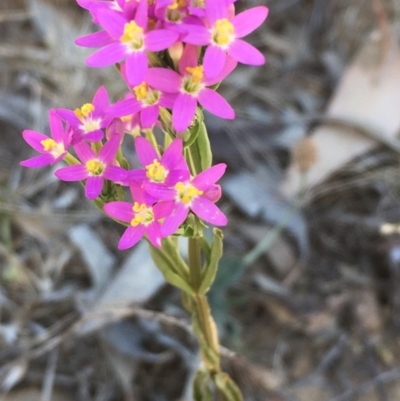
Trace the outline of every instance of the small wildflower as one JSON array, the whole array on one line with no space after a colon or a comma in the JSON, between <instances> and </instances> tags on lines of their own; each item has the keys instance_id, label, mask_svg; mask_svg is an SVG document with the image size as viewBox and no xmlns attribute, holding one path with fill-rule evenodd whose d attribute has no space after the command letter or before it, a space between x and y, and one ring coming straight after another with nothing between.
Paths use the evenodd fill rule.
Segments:
<instances>
[{"instance_id":1,"label":"small wildflower","mask_svg":"<svg viewBox=\"0 0 400 401\"><path fill-rule=\"evenodd\" d=\"M97 91L94 96L92 103L87 103L74 111L66 109L56 109L59 116L69 124L74 131L74 135L72 145L74 145L83 139L92 142L96 142L102 139L104 135L102 129L107 127L113 118L105 114L109 104L108 95L106 89L102 86Z\"/></svg>"},{"instance_id":2,"label":"small wildflower","mask_svg":"<svg viewBox=\"0 0 400 401\"><path fill-rule=\"evenodd\" d=\"M49 113L49 121L52 138L38 132L30 130L26 130L22 133L25 140L32 148L41 153L41 155L20 162L20 165L25 167L34 168L40 167L53 164L63 159L67 155L67 151L70 141L70 130L68 127L65 131L62 122L55 109L51 109Z\"/></svg>"},{"instance_id":3,"label":"small wildflower","mask_svg":"<svg viewBox=\"0 0 400 401\"><path fill-rule=\"evenodd\" d=\"M114 135L110 139L101 149L97 155L87 143L82 141L73 147L83 164L64 167L56 171L55 174L60 180L67 181L79 181L86 180L85 190L85 194L87 198L92 200L98 197L101 193L103 187L104 179L107 179L116 183L121 184L126 182L127 171L120 167L113 165L119 145L120 139L118 135Z\"/></svg>"},{"instance_id":4,"label":"small wildflower","mask_svg":"<svg viewBox=\"0 0 400 401\"><path fill-rule=\"evenodd\" d=\"M177 182L173 187L162 186L152 183L145 184L146 191L156 198L166 202L171 202L174 206L174 211L166 218L161 231L163 236L167 236L173 234L187 218L190 210L200 218L209 223L218 226L223 226L227 224L227 218L214 203L217 186L214 184L219 180L226 170L226 165L222 163L214 166L202 172L192 179Z\"/></svg>"},{"instance_id":5,"label":"small wildflower","mask_svg":"<svg viewBox=\"0 0 400 401\"><path fill-rule=\"evenodd\" d=\"M140 185L133 183L130 188L135 203L123 202L110 202L104 206L104 212L113 218L130 224L120 239L118 246L121 250L129 248L136 244L146 234L151 243L157 247L161 247L161 239L162 237L160 220L169 215L172 211L173 205L169 202L161 202L154 205L147 203L144 199L144 195L143 190Z\"/></svg>"}]
</instances>

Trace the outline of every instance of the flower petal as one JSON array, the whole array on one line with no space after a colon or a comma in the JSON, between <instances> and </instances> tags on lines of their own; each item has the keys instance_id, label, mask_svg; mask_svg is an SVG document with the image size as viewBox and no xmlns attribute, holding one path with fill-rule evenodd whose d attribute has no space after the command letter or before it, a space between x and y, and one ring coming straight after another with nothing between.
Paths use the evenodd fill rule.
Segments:
<instances>
[{"instance_id":1,"label":"flower petal","mask_svg":"<svg viewBox=\"0 0 400 401\"><path fill-rule=\"evenodd\" d=\"M188 26L183 26L183 28L187 28L187 34L183 37L182 42L187 43L199 46L205 46L211 43L211 36L210 32L205 26L187 25ZM211 0L210 3L212 2Z\"/></svg>"},{"instance_id":2,"label":"flower petal","mask_svg":"<svg viewBox=\"0 0 400 401\"><path fill-rule=\"evenodd\" d=\"M179 34L175 32L169 30L161 29L159 30L155 30L151 31L146 34L145 42L146 50L153 52L157 52L166 49L174 44L178 40Z\"/></svg>"},{"instance_id":3,"label":"flower petal","mask_svg":"<svg viewBox=\"0 0 400 401\"><path fill-rule=\"evenodd\" d=\"M64 128L60 117L57 113L55 109L51 109L49 112L49 117L50 129L53 139L58 143L63 143L64 135Z\"/></svg>"},{"instance_id":4,"label":"flower petal","mask_svg":"<svg viewBox=\"0 0 400 401\"><path fill-rule=\"evenodd\" d=\"M86 59L86 65L90 67L97 68L106 67L114 64L124 59L126 54L124 46L120 42L116 42L100 49L91 55Z\"/></svg>"},{"instance_id":5,"label":"flower petal","mask_svg":"<svg viewBox=\"0 0 400 401\"><path fill-rule=\"evenodd\" d=\"M185 169L187 170L176 170L170 171L164 183L164 184L168 186L172 186L176 184L178 182L182 182L187 181L190 177L190 173L189 169Z\"/></svg>"},{"instance_id":6,"label":"flower petal","mask_svg":"<svg viewBox=\"0 0 400 401\"><path fill-rule=\"evenodd\" d=\"M203 63L205 76L208 78L213 78L219 75L223 69L226 62L226 52L218 46L212 45L207 47L205 52L204 59Z\"/></svg>"},{"instance_id":7,"label":"flower petal","mask_svg":"<svg viewBox=\"0 0 400 401\"><path fill-rule=\"evenodd\" d=\"M161 200L170 201L175 199L177 193L175 189L161 184L151 183L153 182L148 182L144 185L146 192L147 192L152 196L157 199Z\"/></svg>"},{"instance_id":8,"label":"flower petal","mask_svg":"<svg viewBox=\"0 0 400 401\"><path fill-rule=\"evenodd\" d=\"M117 202L111 202L104 205L103 208L104 212L108 215L115 219L125 222L130 222L133 218L134 216L133 207L132 203L116 201Z\"/></svg>"},{"instance_id":9,"label":"flower petal","mask_svg":"<svg viewBox=\"0 0 400 401\"><path fill-rule=\"evenodd\" d=\"M219 19L227 18L228 14L228 9L227 5L225 1L206 1L205 4L205 8L207 19L210 24L210 25L214 25L215 21Z\"/></svg>"},{"instance_id":10,"label":"flower petal","mask_svg":"<svg viewBox=\"0 0 400 401\"><path fill-rule=\"evenodd\" d=\"M197 104L197 99L190 95L185 93L182 93L178 95L173 108L172 119L172 124L174 129L178 132L182 132L186 130L192 122L194 118L196 110Z\"/></svg>"},{"instance_id":11,"label":"flower petal","mask_svg":"<svg viewBox=\"0 0 400 401\"><path fill-rule=\"evenodd\" d=\"M44 151L44 148L42 144L41 145L41 141L49 139L49 137L43 134L36 131L30 130L24 130L22 134L25 141L35 150L41 153L45 152Z\"/></svg>"},{"instance_id":12,"label":"flower petal","mask_svg":"<svg viewBox=\"0 0 400 401\"><path fill-rule=\"evenodd\" d=\"M147 234L150 241L153 245L159 248L162 246L161 241L161 229L160 224L156 221L153 222L147 226Z\"/></svg>"},{"instance_id":13,"label":"flower petal","mask_svg":"<svg viewBox=\"0 0 400 401\"><path fill-rule=\"evenodd\" d=\"M53 163L55 159L54 158L51 154L47 153L48 154L42 154L26 160L20 162L20 165L24 167L31 168L37 168L49 165Z\"/></svg>"},{"instance_id":14,"label":"flower petal","mask_svg":"<svg viewBox=\"0 0 400 401\"><path fill-rule=\"evenodd\" d=\"M114 160L120 144L120 138L118 135L114 135L106 142L100 150L98 156L98 157L101 161L107 165L111 164Z\"/></svg>"},{"instance_id":15,"label":"flower petal","mask_svg":"<svg viewBox=\"0 0 400 401\"><path fill-rule=\"evenodd\" d=\"M225 226L228 222L227 218L220 210L217 206L208 199L201 196L199 196L192 200L190 207L193 212L199 217L209 223L218 226Z\"/></svg>"},{"instance_id":16,"label":"flower petal","mask_svg":"<svg viewBox=\"0 0 400 401\"><path fill-rule=\"evenodd\" d=\"M153 206L153 211L155 219L158 220L167 216L171 214L175 206L175 202L171 201L166 201L168 202L160 202Z\"/></svg>"},{"instance_id":17,"label":"flower petal","mask_svg":"<svg viewBox=\"0 0 400 401\"><path fill-rule=\"evenodd\" d=\"M143 51L138 51L127 55L126 62L126 68L127 76L129 84L135 86L141 84L144 80L148 66L148 59L146 53Z\"/></svg>"},{"instance_id":18,"label":"flower petal","mask_svg":"<svg viewBox=\"0 0 400 401\"><path fill-rule=\"evenodd\" d=\"M225 64L221 72L212 78L210 78L206 76L203 80L204 84L208 85L206 86L211 86L216 84L220 82L226 78L236 67L238 63L237 62L236 60L229 56L225 56Z\"/></svg>"},{"instance_id":19,"label":"flower petal","mask_svg":"<svg viewBox=\"0 0 400 401\"><path fill-rule=\"evenodd\" d=\"M107 46L115 41L106 31L100 31L94 33L82 36L76 39L75 42L78 46L92 48Z\"/></svg>"},{"instance_id":20,"label":"flower petal","mask_svg":"<svg viewBox=\"0 0 400 401\"><path fill-rule=\"evenodd\" d=\"M129 226L122 236L118 244L118 249L123 250L129 248L133 246L142 238L146 231L145 226L141 225L139 225L135 227Z\"/></svg>"},{"instance_id":21,"label":"flower petal","mask_svg":"<svg viewBox=\"0 0 400 401\"><path fill-rule=\"evenodd\" d=\"M97 13L97 17L100 24L107 32L110 35L115 39L119 40L123 34L125 25L127 22L123 16L115 12L108 10L102 9Z\"/></svg>"},{"instance_id":22,"label":"flower petal","mask_svg":"<svg viewBox=\"0 0 400 401\"><path fill-rule=\"evenodd\" d=\"M96 92L93 99L92 103L95 108L94 112L94 116L98 116L103 115L109 104L109 98L108 93L105 87L101 86Z\"/></svg>"},{"instance_id":23,"label":"flower petal","mask_svg":"<svg viewBox=\"0 0 400 401\"><path fill-rule=\"evenodd\" d=\"M78 156L80 160L84 163L88 162L89 160L94 159L97 157L95 153L92 149L86 142L82 141L81 141L73 147Z\"/></svg>"},{"instance_id":24,"label":"flower petal","mask_svg":"<svg viewBox=\"0 0 400 401\"><path fill-rule=\"evenodd\" d=\"M108 165L110 166L107 166L103 173L103 177L115 183L122 185L126 185L127 183L127 177L128 175L126 170L121 167L116 166L112 165Z\"/></svg>"},{"instance_id":25,"label":"flower petal","mask_svg":"<svg viewBox=\"0 0 400 401\"><path fill-rule=\"evenodd\" d=\"M71 127L76 128L81 124L80 120L79 120L72 110L65 109L59 108L60 109L56 109L57 114L65 121L69 124L70 124Z\"/></svg>"},{"instance_id":26,"label":"flower petal","mask_svg":"<svg viewBox=\"0 0 400 401\"><path fill-rule=\"evenodd\" d=\"M158 154L150 143L146 138L139 136L135 138L135 144L136 152L140 162L144 167L149 165L153 163L155 159L156 160L159 160Z\"/></svg>"},{"instance_id":27,"label":"flower petal","mask_svg":"<svg viewBox=\"0 0 400 401\"><path fill-rule=\"evenodd\" d=\"M152 87L168 93L178 93L180 89L182 77L177 73L175 71L164 68L151 68L147 70L146 77L146 82Z\"/></svg>"},{"instance_id":28,"label":"flower petal","mask_svg":"<svg viewBox=\"0 0 400 401\"><path fill-rule=\"evenodd\" d=\"M154 106L146 107L142 110L140 114L140 118L142 126L143 129L150 128L155 124L158 118L159 114L159 106L157 105L152 105Z\"/></svg>"},{"instance_id":29,"label":"flower petal","mask_svg":"<svg viewBox=\"0 0 400 401\"><path fill-rule=\"evenodd\" d=\"M182 139L178 138L172 141L172 142L165 151L161 158L161 164L167 168L168 170L172 170L180 161L182 157L183 147L183 143Z\"/></svg>"},{"instance_id":30,"label":"flower petal","mask_svg":"<svg viewBox=\"0 0 400 401\"><path fill-rule=\"evenodd\" d=\"M265 62L265 58L261 52L257 49L251 45L244 41L240 39L236 39L231 45L228 50L228 54L235 59L240 62L247 65L263 65Z\"/></svg>"},{"instance_id":31,"label":"flower petal","mask_svg":"<svg viewBox=\"0 0 400 401\"><path fill-rule=\"evenodd\" d=\"M198 48L197 46L189 44L186 44L181 58L179 62L179 73L183 76L187 74L187 72L186 68L189 67L196 67L198 64L199 53Z\"/></svg>"},{"instance_id":32,"label":"flower petal","mask_svg":"<svg viewBox=\"0 0 400 401\"><path fill-rule=\"evenodd\" d=\"M225 99L219 94L215 91L208 88L204 88L200 93L198 97L198 101L206 110L215 115L221 118L228 119L235 119L235 113L233 109Z\"/></svg>"},{"instance_id":33,"label":"flower petal","mask_svg":"<svg viewBox=\"0 0 400 401\"><path fill-rule=\"evenodd\" d=\"M86 141L93 142L97 142L103 139L104 135L104 132L100 129L87 133L84 134L84 138Z\"/></svg>"},{"instance_id":34,"label":"flower petal","mask_svg":"<svg viewBox=\"0 0 400 401\"><path fill-rule=\"evenodd\" d=\"M146 171L143 169L136 169L128 171L127 181L134 181L139 183L145 181L147 177L146 176Z\"/></svg>"},{"instance_id":35,"label":"flower petal","mask_svg":"<svg viewBox=\"0 0 400 401\"><path fill-rule=\"evenodd\" d=\"M184 222L188 215L189 211L189 207L178 201L174 210L169 216L167 216L164 222L161 227L161 233L162 237L166 237L175 233L183 222Z\"/></svg>"},{"instance_id":36,"label":"flower petal","mask_svg":"<svg viewBox=\"0 0 400 401\"><path fill-rule=\"evenodd\" d=\"M222 177L226 170L227 165L224 163L220 163L209 168L198 174L191 182L191 184L201 191L205 191L209 189L213 185Z\"/></svg>"},{"instance_id":37,"label":"flower petal","mask_svg":"<svg viewBox=\"0 0 400 401\"><path fill-rule=\"evenodd\" d=\"M140 0L138 5L136 9L135 22L141 27L145 30L147 29L148 21L148 4L147 0Z\"/></svg>"},{"instance_id":38,"label":"flower petal","mask_svg":"<svg viewBox=\"0 0 400 401\"><path fill-rule=\"evenodd\" d=\"M88 199L92 200L98 197L101 193L103 187L104 179L102 176L89 176L86 181L85 190L85 195Z\"/></svg>"},{"instance_id":39,"label":"flower petal","mask_svg":"<svg viewBox=\"0 0 400 401\"><path fill-rule=\"evenodd\" d=\"M264 22L268 15L269 11L267 7L263 6L259 6L247 10L237 15L233 18L231 22L234 26L235 32L235 36L239 38L243 37L254 31L256 29Z\"/></svg>"},{"instance_id":40,"label":"flower petal","mask_svg":"<svg viewBox=\"0 0 400 401\"><path fill-rule=\"evenodd\" d=\"M88 172L85 165L74 165L61 168L55 172L55 174L60 180L65 181L80 181L86 179L88 176Z\"/></svg>"},{"instance_id":41,"label":"flower petal","mask_svg":"<svg viewBox=\"0 0 400 401\"><path fill-rule=\"evenodd\" d=\"M172 109L174 104L177 97L177 94L175 93L162 93L159 100L159 105L166 108L171 109Z\"/></svg>"},{"instance_id":42,"label":"flower petal","mask_svg":"<svg viewBox=\"0 0 400 401\"><path fill-rule=\"evenodd\" d=\"M109 107L107 111L111 115L115 117L122 117L137 113L137 112L141 110L142 106L136 99L131 98L129 99L123 100Z\"/></svg>"}]
</instances>

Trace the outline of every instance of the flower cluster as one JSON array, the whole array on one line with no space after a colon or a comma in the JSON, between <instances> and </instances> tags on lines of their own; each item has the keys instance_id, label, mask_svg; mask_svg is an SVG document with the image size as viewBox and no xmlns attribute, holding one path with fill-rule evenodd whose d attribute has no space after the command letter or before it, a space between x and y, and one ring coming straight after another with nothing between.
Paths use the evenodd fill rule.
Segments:
<instances>
[{"instance_id":1,"label":"flower cluster","mask_svg":"<svg viewBox=\"0 0 400 401\"><path fill-rule=\"evenodd\" d=\"M258 27L267 18L268 8L259 6L235 15L235 0L78 0L78 4L89 11L100 30L77 39L76 43L82 47L100 48L87 58L87 66L95 67L117 66L129 90L125 97L111 105L105 87L99 88L91 101L74 110L52 109L49 114L51 137L29 129L23 132L24 140L41 154L20 163L26 167L42 167L63 160L69 165L56 170L55 175L62 181L80 181L84 184L86 198L93 200L98 199L102 202L104 213L128 226L119 243L119 249L129 248L145 235L154 246L160 247L162 238L174 234L187 220L189 213L204 221L220 227L228 223L226 217L215 204L221 195L221 189L216 183L225 172L226 164L220 164L198 170L188 165L184 155L193 141L195 127L202 123L197 119L203 109L222 118L233 119L236 115L228 102L216 92L217 85L234 70L239 62L250 65L260 65L265 62L263 54L241 39ZM125 133L135 137L136 153L143 168L131 170L121 151ZM165 149L158 145L153 130L157 127L165 132ZM130 187L132 202L123 201L123 187Z\"/></svg>"}]
</instances>

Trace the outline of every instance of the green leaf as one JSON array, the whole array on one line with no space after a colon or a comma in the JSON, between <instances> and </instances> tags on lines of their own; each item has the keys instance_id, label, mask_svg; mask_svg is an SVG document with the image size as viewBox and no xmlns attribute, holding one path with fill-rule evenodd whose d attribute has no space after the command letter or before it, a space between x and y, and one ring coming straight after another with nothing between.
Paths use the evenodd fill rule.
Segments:
<instances>
[{"instance_id":1,"label":"green leaf","mask_svg":"<svg viewBox=\"0 0 400 401\"><path fill-rule=\"evenodd\" d=\"M214 381L219 391L223 396L226 401L243 401L243 397L241 392L239 388L230 377L229 375L223 372L218 372L214 377Z\"/></svg>"},{"instance_id":2,"label":"green leaf","mask_svg":"<svg viewBox=\"0 0 400 401\"><path fill-rule=\"evenodd\" d=\"M211 381L211 376L209 371L205 369L200 368L196 373L193 383L193 397L195 401L211 401L213 397L212 392L210 387Z\"/></svg>"},{"instance_id":3,"label":"green leaf","mask_svg":"<svg viewBox=\"0 0 400 401\"><path fill-rule=\"evenodd\" d=\"M157 248L150 244L150 251L152 258L156 265L159 269L167 282L184 291L190 295L195 296L194 292L189 283L176 273L174 267L174 259L171 259L167 253L162 249Z\"/></svg>"},{"instance_id":4,"label":"green leaf","mask_svg":"<svg viewBox=\"0 0 400 401\"><path fill-rule=\"evenodd\" d=\"M211 250L209 258L209 262L206 266L202 273L202 282L200 286L199 291L201 294L205 294L210 288L215 279L217 272L218 268L218 264L222 256L223 252L223 236L222 231L218 229L214 229L214 237L211 246Z\"/></svg>"},{"instance_id":5,"label":"green leaf","mask_svg":"<svg viewBox=\"0 0 400 401\"><path fill-rule=\"evenodd\" d=\"M210 143L207 131L204 122L200 123L198 134L195 142L200 159L201 171L203 171L212 166L212 152Z\"/></svg>"}]
</instances>

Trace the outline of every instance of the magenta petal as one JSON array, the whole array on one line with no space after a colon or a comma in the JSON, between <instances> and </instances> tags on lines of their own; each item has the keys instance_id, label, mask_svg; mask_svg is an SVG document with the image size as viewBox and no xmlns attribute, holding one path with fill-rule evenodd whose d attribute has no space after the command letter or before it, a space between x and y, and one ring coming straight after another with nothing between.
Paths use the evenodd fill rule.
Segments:
<instances>
[{"instance_id":1,"label":"magenta petal","mask_svg":"<svg viewBox=\"0 0 400 401\"><path fill-rule=\"evenodd\" d=\"M49 117L50 129L53 139L58 143L63 143L64 135L64 128L61 120L55 109L51 109L49 112Z\"/></svg>"},{"instance_id":2,"label":"magenta petal","mask_svg":"<svg viewBox=\"0 0 400 401\"><path fill-rule=\"evenodd\" d=\"M142 169L137 169L133 170L130 170L128 173L127 180L130 181L134 181L140 183L146 180L147 179L146 175L146 171Z\"/></svg>"},{"instance_id":3,"label":"magenta petal","mask_svg":"<svg viewBox=\"0 0 400 401\"><path fill-rule=\"evenodd\" d=\"M113 182L118 184L125 185L127 180L128 175L126 170L120 167L112 165L108 165L110 166L107 166L103 173L103 177Z\"/></svg>"},{"instance_id":4,"label":"magenta petal","mask_svg":"<svg viewBox=\"0 0 400 401\"><path fill-rule=\"evenodd\" d=\"M235 59L241 63L248 65L262 65L265 63L265 59L262 53L257 49L251 45L244 41L240 39L236 39L231 45L228 50L228 54Z\"/></svg>"},{"instance_id":5,"label":"magenta petal","mask_svg":"<svg viewBox=\"0 0 400 401\"><path fill-rule=\"evenodd\" d=\"M159 199L160 200L170 201L175 199L176 197L177 191L173 188L171 188L161 184L151 183L153 182L147 182L149 183L145 183L145 189L147 193L148 193L155 198Z\"/></svg>"},{"instance_id":6,"label":"magenta petal","mask_svg":"<svg viewBox=\"0 0 400 401\"><path fill-rule=\"evenodd\" d=\"M89 176L86 181L85 191L85 195L88 199L92 200L98 197L101 193L103 186L104 180L102 176Z\"/></svg>"},{"instance_id":7,"label":"magenta petal","mask_svg":"<svg viewBox=\"0 0 400 401\"><path fill-rule=\"evenodd\" d=\"M102 85L96 92L93 99L92 103L95 108L94 112L94 116L102 115L108 106L109 104L109 97L106 88Z\"/></svg>"},{"instance_id":8,"label":"magenta petal","mask_svg":"<svg viewBox=\"0 0 400 401\"><path fill-rule=\"evenodd\" d=\"M178 95L173 108L172 122L174 129L178 132L182 132L186 130L192 122L194 118L196 110L197 104L197 99L190 95L185 93L182 93Z\"/></svg>"},{"instance_id":9,"label":"magenta petal","mask_svg":"<svg viewBox=\"0 0 400 401\"><path fill-rule=\"evenodd\" d=\"M132 203L125 202L121 202L117 201L118 202L111 202L104 205L103 208L104 212L108 215L115 219L125 222L131 222L134 216L133 207Z\"/></svg>"},{"instance_id":10,"label":"magenta petal","mask_svg":"<svg viewBox=\"0 0 400 401\"><path fill-rule=\"evenodd\" d=\"M162 93L162 94L159 100L159 105L166 108L171 109L172 109L174 104L177 97L177 94L175 93Z\"/></svg>"},{"instance_id":11,"label":"magenta petal","mask_svg":"<svg viewBox=\"0 0 400 401\"><path fill-rule=\"evenodd\" d=\"M153 52L157 52L165 49L169 47L177 41L179 34L173 31L163 29L151 31L146 34L145 43L146 50Z\"/></svg>"},{"instance_id":12,"label":"magenta petal","mask_svg":"<svg viewBox=\"0 0 400 401\"><path fill-rule=\"evenodd\" d=\"M105 67L109 66L121 61L125 58L125 47L119 42L115 42L97 51L91 55L86 59L86 65L90 67L98 68Z\"/></svg>"},{"instance_id":13,"label":"magenta petal","mask_svg":"<svg viewBox=\"0 0 400 401\"><path fill-rule=\"evenodd\" d=\"M115 117L122 117L131 115L136 113L141 110L142 106L136 99L131 98L129 99L123 100L109 107L108 112L111 115Z\"/></svg>"},{"instance_id":14,"label":"magenta petal","mask_svg":"<svg viewBox=\"0 0 400 401\"><path fill-rule=\"evenodd\" d=\"M74 113L73 111L66 109L59 108L61 109L56 109L57 114L65 121L69 124L74 128L77 128L81 123L80 121Z\"/></svg>"},{"instance_id":15,"label":"magenta petal","mask_svg":"<svg viewBox=\"0 0 400 401\"><path fill-rule=\"evenodd\" d=\"M143 51L139 51L127 55L126 62L126 68L127 76L129 84L135 86L141 84L144 80L148 67L148 63L147 54Z\"/></svg>"},{"instance_id":16,"label":"magenta petal","mask_svg":"<svg viewBox=\"0 0 400 401\"><path fill-rule=\"evenodd\" d=\"M161 158L161 164L167 168L169 170L171 170L175 168L175 167L180 161L182 157L183 147L183 143L182 139L178 138L172 141L172 142L165 151Z\"/></svg>"},{"instance_id":17,"label":"magenta petal","mask_svg":"<svg viewBox=\"0 0 400 401\"><path fill-rule=\"evenodd\" d=\"M120 144L120 138L118 135L114 135L106 142L100 150L98 156L98 157L101 161L107 165L112 163L114 160Z\"/></svg>"},{"instance_id":18,"label":"magenta petal","mask_svg":"<svg viewBox=\"0 0 400 401\"><path fill-rule=\"evenodd\" d=\"M235 113L233 109L225 99L219 94L215 91L208 88L204 88L200 93L198 97L198 101L206 110L215 115L221 118L228 119L235 119Z\"/></svg>"},{"instance_id":19,"label":"magenta petal","mask_svg":"<svg viewBox=\"0 0 400 401\"><path fill-rule=\"evenodd\" d=\"M231 22L234 26L235 32L235 36L239 38L243 37L254 31L256 29L264 22L268 15L268 8L264 6L259 6L247 10L235 16Z\"/></svg>"},{"instance_id":20,"label":"magenta petal","mask_svg":"<svg viewBox=\"0 0 400 401\"><path fill-rule=\"evenodd\" d=\"M41 133L31 130L25 130L22 135L23 135L24 140L35 150L41 153L45 152L44 151L44 148L42 144L41 145L41 141L49 139L49 137Z\"/></svg>"},{"instance_id":21,"label":"magenta petal","mask_svg":"<svg viewBox=\"0 0 400 401\"><path fill-rule=\"evenodd\" d=\"M202 196L205 197L214 203L218 201L221 197L222 193L221 186L219 185L212 185L209 189L204 192Z\"/></svg>"},{"instance_id":22,"label":"magenta petal","mask_svg":"<svg viewBox=\"0 0 400 401\"><path fill-rule=\"evenodd\" d=\"M143 129L150 128L155 124L158 118L159 114L159 106L157 105L147 107L143 108L140 114L140 118L142 127Z\"/></svg>"},{"instance_id":23,"label":"magenta petal","mask_svg":"<svg viewBox=\"0 0 400 401\"><path fill-rule=\"evenodd\" d=\"M196 67L198 64L198 47L194 45L188 44L186 44L181 58L179 62L179 73L183 76L187 74L187 67Z\"/></svg>"},{"instance_id":24,"label":"magenta petal","mask_svg":"<svg viewBox=\"0 0 400 401\"><path fill-rule=\"evenodd\" d=\"M213 78L220 74L225 64L227 55L225 51L219 47L214 45L209 45L206 50L203 63L205 76L208 78Z\"/></svg>"},{"instance_id":25,"label":"magenta petal","mask_svg":"<svg viewBox=\"0 0 400 401\"><path fill-rule=\"evenodd\" d=\"M182 42L187 43L199 46L205 46L211 43L211 34L209 30L205 27L203 26L189 25L187 26L188 30L188 33L183 37Z\"/></svg>"},{"instance_id":26,"label":"magenta petal","mask_svg":"<svg viewBox=\"0 0 400 401\"><path fill-rule=\"evenodd\" d=\"M155 160L159 160L158 154L156 152L148 140L143 137L139 136L135 138L135 144L136 152L140 162L143 166L146 166L152 164Z\"/></svg>"},{"instance_id":27,"label":"magenta petal","mask_svg":"<svg viewBox=\"0 0 400 401\"><path fill-rule=\"evenodd\" d=\"M86 142L82 141L81 141L75 145L74 149L78 156L80 160L84 163L88 161L97 157L95 153L92 149Z\"/></svg>"},{"instance_id":28,"label":"magenta petal","mask_svg":"<svg viewBox=\"0 0 400 401\"><path fill-rule=\"evenodd\" d=\"M177 73L175 71L163 68L151 68L147 70L146 78L146 82L152 87L168 93L178 93L180 89L182 77Z\"/></svg>"},{"instance_id":29,"label":"magenta petal","mask_svg":"<svg viewBox=\"0 0 400 401\"><path fill-rule=\"evenodd\" d=\"M214 25L215 21L219 19L227 18L228 14L228 9L227 5L225 1L206 1L205 4L205 8L207 19L210 24L210 25Z\"/></svg>"},{"instance_id":30,"label":"magenta petal","mask_svg":"<svg viewBox=\"0 0 400 401\"><path fill-rule=\"evenodd\" d=\"M85 140L91 142L97 142L103 139L104 135L104 132L100 129L85 134L84 137Z\"/></svg>"},{"instance_id":31,"label":"magenta petal","mask_svg":"<svg viewBox=\"0 0 400 401\"><path fill-rule=\"evenodd\" d=\"M180 226L186 219L189 212L189 207L178 201L174 210L169 216L167 216L164 222L161 227L161 233L162 237L166 237L176 232Z\"/></svg>"},{"instance_id":32,"label":"magenta petal","mask_svg":"<svg viewBox=\"0 0 400 401\"><path fill-rule=\"evenodd\" d=\"M202 191L206 191L208 189L213 185L222 177L226 170L227 165L223 163L220 163L209 168L198 174L191 182L193 186Z\"/></svg>"},{"instance_id":33,"label":"magenta petal","mask_svg":"<svg viewBox=\"0 0 400 401\"><path fill-rule=\"evenodd\" d=\"M141 27L145 30L147 29L148 21L148 2L145 0L140 0L136 10L135 18L135 22Z\"/></svg>"},{"instance_id":34,"label":"magenta petal","mask_svg":"<svg viewBox=\"0 0 400 401\"><path fill-rule=\"evenodd\" d=\"M62 168L61 168L55 172L55 174L60 180L65 181L78 181L86 179L88 176L88 172L85 165L71 165L73 166L69 166Z\"/></svg>"},{"instance_id":35,"label":"magenta petal","mask_svg":"<svg viewBox=\"0 0 400 401\"><path fill-rule=\"evenodd\" d=\"M172 186L176 184L178 182L183 182L189 180L190 176L190 172L187 168L186 170L176 170L170 171L164 183L168 186Z\"/></svg>"},{"instance_id":36,"label":"magenta petal","mask_svg":"<svg viewBox=\"0 0 400 401\"><path fill-rule=\"evenodd\" d=\"M160 248L162 246L161 241L161 228L159 223L155 221L153 222L147 226L147 234L150 241L153 245Z\"/></svg>"},{"instance_id":37,"label":"magenta petal","mask_svg":"<svg viewBox=\"0 0 400 401\"><path fill-rule=\"evenodd\" d=\"M207 86L211 86L216 84L220 82L226 78L236 67L237 65L237 61L231 57L226 55L225 60L225 64L221 72L212 78L205 77L203 81Z\"/></svg>"},{"instance_id":38,"label":"magenta petal","mask_svg":"<svg viewBox=\"0 0 400 401\"><path fill-rule=\"evenodd\" d=\"M220 210L217 206L208 199L201 196L199 196L192 200L190 207L193 212L199 217L209 223L218 226L225 226L228 222L227 218Z\"/></svg>"},{"instance_id":39,"label":"magenta petal","mask_svg":"<svg viewBox=\"0 0 400 401\"><path fill-rule=\"evenodd\" d=\"M124 27L127 21L119 14L115 12L108 10L103 9L97 13L97 17L100 24L113 38L118 39L122 36L124 31Z\"/></svg>"},{"instance_id":40,"label":"magenta petal","mask_svg":"<svg viewBox=\"0 0 400 401\"><path fill-rule=\"evenodd\" d=\"M118 249L123 250L131 247L135 245L143 236L145 232L145 226L141 225L134 227L131 226L127 228L127 229L122 236L118 244Z\"/></svg>"},{"instance_id":41,"label":"magenta petal","mask_svg":"<svg viewBox=\"0 0 400 401\"><path fill-rule=\"evenodd\" d=\"M24 167L31 168L37 168L45 166L52 164L55 160L53 156L51 154L47 153L48 154L44 154L25 160L20 162L20 165Z\"/></svg>"},{"instance_id":42,"label":"magenta petal","mask_svg":"<svg viewBox=\"0 0 400 401\"><path fill-rule=\"evenodd\" d=\"M101 32L97 32L83 36L80 37L75 40L75 44L79 45L77 46L92 48L107 46L115 41L106 31L99 31Z\"/></svg>"},{"instance_id":43,"label":"magenta petal","mask_svg":"<svg viewBox=\"0 0 400 401\"><path fill-rule=\"evenodd\" d=\"M155 219L158 220L167 216L171 214L175 206L175 202L171 201L166 201L168 202L160 202L153 206L153 211Z\"/></svg>"}]
</instances>

